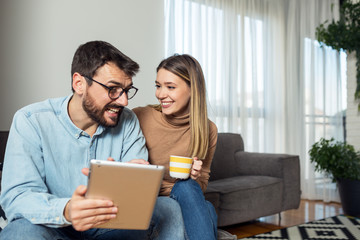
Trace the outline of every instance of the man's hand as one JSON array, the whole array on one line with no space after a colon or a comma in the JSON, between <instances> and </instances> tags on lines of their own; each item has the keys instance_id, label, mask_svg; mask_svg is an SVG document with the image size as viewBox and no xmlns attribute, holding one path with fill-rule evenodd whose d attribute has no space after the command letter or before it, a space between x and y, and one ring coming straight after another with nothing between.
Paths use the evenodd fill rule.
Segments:
<instances>
[{"instance_id":1,"label":"man's hand","mask_svg":"<svg viewBox=\"0 0 360 240\"><path fill-rule=\"evenodd\" d=\"M192 166L191 173L190 175L193 180L197 180L197 178L199 178L201 176L202 162L200 159L199 161L197 157L194 157L193 165Z\"/></svg>"},{"instance_id":2,"label":"man's hand","mask_svg":"<svg viewBox=\"0 0 360 240\"><path fill-rule=\"evenodd\" d=\"M64 215L67 221L71 222L75 230L80 231L85 231L98 225L106 222L116 217L116 214L118 210L113 204L113 202L109 200L93 199L86 199L85 195L87 188L83 185L78 186L69 202L67 204L64 210Z\"/></svg>"},{"instance_id":3,"label":"man's hand","mask_svg":"<svg viewBox=\"0 0 360 240\"><path fill-rule=\"evenodd\" d=\"M80 185L74 192L72 197L65 207L64 211L64 215L67 221L71 222L75 230L80 231L84 231L106 222L116 217L117 209L110 200L92 199L86 199L85 194L87 190L87 186ZM142 159L133 159L128 163L143 164L147 165L150 163ZM82 173L87 176L89 175L89 168L83 168ZM111 161L115 160L110 157L106 160Z\"/></svg>"}]
</instances>

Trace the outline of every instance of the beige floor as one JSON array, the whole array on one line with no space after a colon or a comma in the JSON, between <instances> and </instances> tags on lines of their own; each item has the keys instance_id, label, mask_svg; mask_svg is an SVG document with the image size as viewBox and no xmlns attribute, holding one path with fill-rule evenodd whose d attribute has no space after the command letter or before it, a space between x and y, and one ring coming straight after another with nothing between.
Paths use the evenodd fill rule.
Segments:
<instances>
[{"instance_id":1,"label":"beige floor","mask_svg":"<svg viewBox=\"0 0 360 240\"><path fill-rule=\"evenodd\" d=\"M242 238L274 230L291 226L297 225L311 221L325 218L338 215L343 213L340 203L326 203L319 201L301 200L300 207L295 210L290 210L282 212L280 222L279 219L279 215L275 215L264 217L252 222L240 224L222 228L222 229L227 231L233 234L238 236L238 238Z\"/></svg>"}]
</instances>

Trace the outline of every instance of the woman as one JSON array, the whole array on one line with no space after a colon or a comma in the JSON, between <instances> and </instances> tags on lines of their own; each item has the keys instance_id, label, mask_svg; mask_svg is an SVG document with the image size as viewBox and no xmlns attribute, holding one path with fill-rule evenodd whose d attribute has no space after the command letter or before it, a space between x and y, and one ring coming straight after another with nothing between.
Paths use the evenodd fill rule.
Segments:
<instances>
[{"instance_id":1,"label":"woman","mask_svg":"<svg viewBox=\"0 0 360 240\"><path fill-rule=\"evenodd\" d=\"M137 116L146 139L146 143L149 153L149 160L150 164L164 165L166 169L161 189L160 195L170 196L179 202L182 212L188 239L217 239L217 216L211 203L205 200L203 193L206 189L208 182L211 162L215 150L217 138L217 129L214 123L209 120L207 115L205 81L201 67L196 59L186 54L172 56L162 61L157 68L156 89L156 96L160 104L137 108L133 109ZM169 163L170 155L192 157L194 161L190 178L186 180L179 180L169 176Z\"/></svg>"}]
</instances>

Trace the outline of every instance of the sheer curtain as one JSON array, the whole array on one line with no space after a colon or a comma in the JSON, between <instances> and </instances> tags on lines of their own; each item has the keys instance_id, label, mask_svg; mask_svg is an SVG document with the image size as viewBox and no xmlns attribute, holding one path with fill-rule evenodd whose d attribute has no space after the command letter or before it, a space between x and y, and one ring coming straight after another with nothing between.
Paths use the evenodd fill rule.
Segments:
<instances>
[{"instance_id":1,"label":"sheer curtain","mask_svg":"<svg viewBox=\"0 0 360 240\"><path fill-rule=\"evenodd\" d=\"M189 53L198 59L203 68L207 84L210 117L216 124L220 132L238 132L243 136L247 151L300 154L301 164L302 197L311 199L338 200L333 186L323 184L324 177L315 174L309 162L307 152L310 146L321 137L334 137L339 140L343 140L341 57L338 53L328 48L321 48L315 40L315 28L327 19L337 18L339 4L337 0L169 0L165 0L166 36L165 56L177 53Z\"/></svg>"},{"instance_id":2,"label":"sheer curtain","mask_svg":"<svg viewBox=\"0 0 360 240\"><path fill-rule=\"evenodd\" d=\"M287 103L287 120L286 139L288 139L286 148L288 152L299 153L301 160L301 173L302 197L309 199L321 199L325 201L340 201L336 187L330 180L314 172L313 167L309 162L308 151L313 143L323 137L328 138L333 137L340 141L344 141L344 129L343 125L346 100L346 86L344 86L346 79L344 75L346 67L345 53L340 54L328 47L321 48L315 38L315 28L322 22L338 17L339 1L320 0L310 1L289 1L287 11L287 43L286 66L287 90L288 94L286 98Z\"/></svg>"}]
</instances>

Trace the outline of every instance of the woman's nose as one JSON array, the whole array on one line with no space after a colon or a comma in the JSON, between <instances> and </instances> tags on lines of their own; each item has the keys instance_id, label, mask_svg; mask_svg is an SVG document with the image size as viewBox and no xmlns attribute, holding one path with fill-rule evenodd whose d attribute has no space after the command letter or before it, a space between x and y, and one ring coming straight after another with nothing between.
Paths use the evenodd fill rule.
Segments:
<instances>
[{"instance_id":1,"label":"woman's nose","mask_svg":"<svg viewBox=\"0 0 360 240\"><path fill-rule=\"evenodd\" d=\"M158 99L163 99L167 97L167 93L163 88L159 88L159 90L158 88L156 92L157 94L156 95Z\"/></svg>"}]
</instances>

